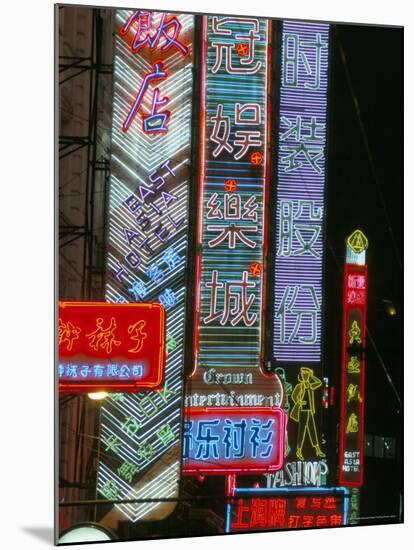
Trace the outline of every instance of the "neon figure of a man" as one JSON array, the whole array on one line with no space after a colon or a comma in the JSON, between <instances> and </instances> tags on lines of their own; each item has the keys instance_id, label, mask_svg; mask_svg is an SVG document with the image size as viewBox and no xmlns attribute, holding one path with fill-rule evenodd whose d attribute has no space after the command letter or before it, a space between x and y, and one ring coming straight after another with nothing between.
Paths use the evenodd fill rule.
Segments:
<instances>
[{"instance_id":1,"label":"neon figure of a man","mask_svg":"<svg viewBox=\"0 0 414 550\"><path fill-rule=\"evenodd\" d=\"M167 97L160 98L160 90L157 87L153 92L150 114L142 117L143 121L143 130L147 133L164 133L168 131L168 123L171 113L167 110L161 111L157 110L165 105L170 101ZM122 126L123 131L127 131L131 125L136 115L142 104L151 82L166 78L168 75L160 61L154 64L152 72L146 74L141 84L134 102Z\"/></svg>"},{"instance_id":2,"label":"neon figure of a man","mask_svg":"<svg viewBox=\"0 0 414 550\"><path fill-rule=\"evenodd\" d=\"M291 395L294 405L290 414L291 419L299 423L298 430L297 446L296 455L299 460L304 460L302 450L306 435L308 435L311 444L315 451L317 456L322 458L326 456L322 451L320 447L314 417L315 413L314 394L315 390L319 388L322 384L321 380L314 376L313 370L307 367L301 367L298 377L299 382L295 387Z\"/></svg>"}]
</instances>

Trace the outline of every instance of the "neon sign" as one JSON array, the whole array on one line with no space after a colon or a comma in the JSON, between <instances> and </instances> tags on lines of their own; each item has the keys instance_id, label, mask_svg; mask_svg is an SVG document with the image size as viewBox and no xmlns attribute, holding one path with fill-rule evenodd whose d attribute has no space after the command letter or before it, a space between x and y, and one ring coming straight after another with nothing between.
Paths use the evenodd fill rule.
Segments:
<instances>
[{"instance_id":1,"label":"neon sign","mask_svg":"<svg viewBox=\"0 0 414 550\"><path fill-rule=\"evenodd\" d=\"M347 240L346 251L344 290L343 350L340 437L340 483L344 485L358 486L362 485L363 475L364 422L365 370L365 351L367 296L367 266L365 262L365 252L368 246L368 241L363 233L357 229Z\"/></svg>"},{"instance_id":2,"label":"neon sign","mask_svg":"<svg viewBox=\"0 0 414 550\"><path fill-rule=\"evenodd\" d=\"M267 217L268 125L268 70L270 62L270 34L268 20L247 17L204 16L203 29L200 137L200 176L197 243L194 344L194 369L188 381L185 403L187 407L279 407L283 398L283 388L276 375L265 375L262 370L262 313L267 241L266 228ZM249 414L253 418L255 414L253 408Z\"/></svg>"},{"instance_id":3,"label":"neon sign","mask_svg":"<svg viewBox=\"0 0 414 550\"><path fill-rule=\"evenodd\" d=\"M282 66L280 98L279 149L276 213L276 246L273 339L273 359L284 364L291 362L318 363L321 357L322 282L325 173L329 24L284 21L282 25Z\"/></svg>"},{"instance_id":4,"label":"neon sign","mask_svg":"<svg viewBox=\"0 0 414 550\"><path fill-rule=\"evenodd\" d=\"M194 17L189 15L130 10L116 10L117 32L115 43L112 142L106 296L108 302L134 303L157 302L164 308L166 320L165 347L166 356L164 385L160 389L130 394L111 394L102 406L101 445L105 452L101 456L98 474L98 491L106 499L133 499L157 497L162 501L116 504L110 513L131 521L161 519L171 513L176 503L161 500L178 496L181 452L180 431L183 382L185 311L185 269L188 244L188 210L191 150L191 105L193 90L193 45ZM140 341L138 332L132 345L139 347Z\"/></svg>"},{"instance_id":5,"label":"neon sign","mask_svg":"<svg viewBox=\"0 0 414 550\"><path fill-rule=\"evenodd\" d=\"M219 474L235 472L258 472L279 470L283 464L286 418L285 414L280 408L260 407L240 407L218 408L198 408L186 409L183 434L183 469L186 474L198 474L202 473Z\"/></svg>"},{"instance_id":6,"label":"neon sign","mask_svg":"<svg viewBox=\"0 0 414 550\"><path fill-rule=\"evenodd\" d=\"M58 336L59 340L59 363L58 367L59 391L66 392L87 392L97 388L124 391L135 391L139 388L158 388L162 384L165 359L165 312L163 306L158 303L120 304L109 304L105 302L59 302Z\"/></svg>"},{"instance_id":7,"label":"neon sign","mask_svg":"<svg viewBox=\"0 0 414 550\"><path fill-rule=\"evenodd\" d=\"M312 489L304 488L295 489L235 488L233 500L227 504L226 532L231 533L247 531L258 531L266 529L288 529L336 526L347 525L349 498L348 490L344 487L330 488L325 487Z\"/></svg>"}]
</instances>

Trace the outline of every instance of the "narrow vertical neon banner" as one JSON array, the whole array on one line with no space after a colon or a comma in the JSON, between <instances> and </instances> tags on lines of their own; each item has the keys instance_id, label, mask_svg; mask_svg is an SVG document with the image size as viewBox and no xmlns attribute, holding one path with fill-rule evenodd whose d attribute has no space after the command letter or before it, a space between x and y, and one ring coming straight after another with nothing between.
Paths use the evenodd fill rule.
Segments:
<instances>
[{"instance_id":1,"label":"narrow vertical neon banner","mask_svg":"<svg viewBox=\"0 0 414 550\"><path fill-rule=\"evenodd\" d=\"M340 434L340 462L339 478L342 485L361 486L363 481L364 429L365 371L365 352L368 274L366 259L366 251L368 247L368 241L361 231L357 230L347 239L344 282L343 315L343 345L341 407Z\"/></svg>"},{"instance_id":2,"label":"narrow vertical neon banner","mask_svg":"<svg viewBox=\"0 0 414 550\"><path fill-rule=\"evenodd\" d=\"M161 519L171 513L176 502L150 502L144 499L166 499L178 496L181 454L180 432L183 392L185 313L185 271L188 243L188 212L191 148L191 104L193 92L193 49L194 15L144 11L118 10L116 14L112 141L106 298L110 302L160 302L166 311L166 357L164 385L159 391L148 390L133 394L111 394L102 407L101 440L102 456L99 467L98 492L109 500L143 499L143 501L116 505L104 521L110 526L119 515L131 521Z\"/></svg>"}]
</instances>

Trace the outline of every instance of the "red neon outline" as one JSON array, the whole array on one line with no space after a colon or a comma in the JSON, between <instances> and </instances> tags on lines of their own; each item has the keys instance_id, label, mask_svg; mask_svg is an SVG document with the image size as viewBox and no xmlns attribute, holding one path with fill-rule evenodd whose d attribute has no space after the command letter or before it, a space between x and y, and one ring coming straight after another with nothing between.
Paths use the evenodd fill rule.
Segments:
<instances>
[{"instance_id":1,"label":"red neon outline","mask_svg":"<svg viewBox=\"0 0 414 550\"><path fill-rule=\"evenodd\" d=\"M342 365L341 387L342 385L341 399L340 438L339 473L339 481L341 485L360 487L363 483L364 433L365 385L365 357L366 335L366 318L367 308L368 280L367 265L358 265L345 263L345 268L343 294L343 304L344 312L343 316ZM354 481L347 480L345 472L343 472L345 445L345 430L346 386L346 372L347 364L346 360L347 334L347 325L348 313L350 309L356 309L362 311L362 347L360 381L362 402L360 406L359 433L360 469L358 479ZM355 306L347 303L347 289L348 274L352 271L356 271L361 274L365 275L366 284L365 293L365 304Z\"/></svg>"},{"instance_id":2,"label":"red neon outline","mask_svg":"<svg viewBox=\"0 0 414 550\"><path fill-rule=\"evenodd\" d=\"M182 464L182 471L183 475L191 475L208 474L219 475L237 473L261 473L277 471L283 467L284 461L284 455L287 417L285 412L279 407L267 407L263 406L243 407L234 406L232 407L186 407L184 410L184 417L188 419L199 416L205 417L229 414L232 415L246 415L251 417L256 415L256 413L274 415L278 417L279 423L278 445L277 449L278 461L276 464L271 464L260 466L255 466L254 458L251 463L244 462L244 465L239 467L236 466L223 468L219 466L215 468L211 466L189 467L185 466L187 461L183 459Z\"/></svg>"},{"instance_id":3,"label":"red neon outline","mask_svg":"<svg viewBox=\"0 0 414 550\"><path fill-rule=\"evenodd\" d=\"M145 380L117 381L101 379L96 381L80 382L74 382L58 381L59 394L68 393L87 393L99 391L134 392L149 389L156 390L162 388L164 382L166 353L165 349L166 331L166 320L165 308L159 302L142 302L116 303L93 301L89 302L85 301L59 301L59 308L64 309L71 306L82 307L88 307L93 306L106 307L129 308L134 307L150 309L160 309L160 352L158 358L157 368L152 371L150 380Z\"/></svg>"}]
</instances>

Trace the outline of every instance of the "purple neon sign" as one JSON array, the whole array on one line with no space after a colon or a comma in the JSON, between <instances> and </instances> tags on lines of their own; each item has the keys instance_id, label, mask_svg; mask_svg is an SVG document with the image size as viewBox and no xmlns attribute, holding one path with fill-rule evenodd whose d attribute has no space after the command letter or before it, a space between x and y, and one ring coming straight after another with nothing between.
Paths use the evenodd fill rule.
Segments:
<instances>
[{"instance_id":1,"label":"purple neon sign","mask_svg":"<svg viewBox=\"0 0 414 550\"><path fill-rule=\"evenodd\" d=\"M282 66L280 100L279 145L276 221L276 249L273 342L273 356L277 361L294 362L319 362L321 353L322 284L325 171L329 24L284 21L282 33Z\"/></svg>"}]
</instances>

